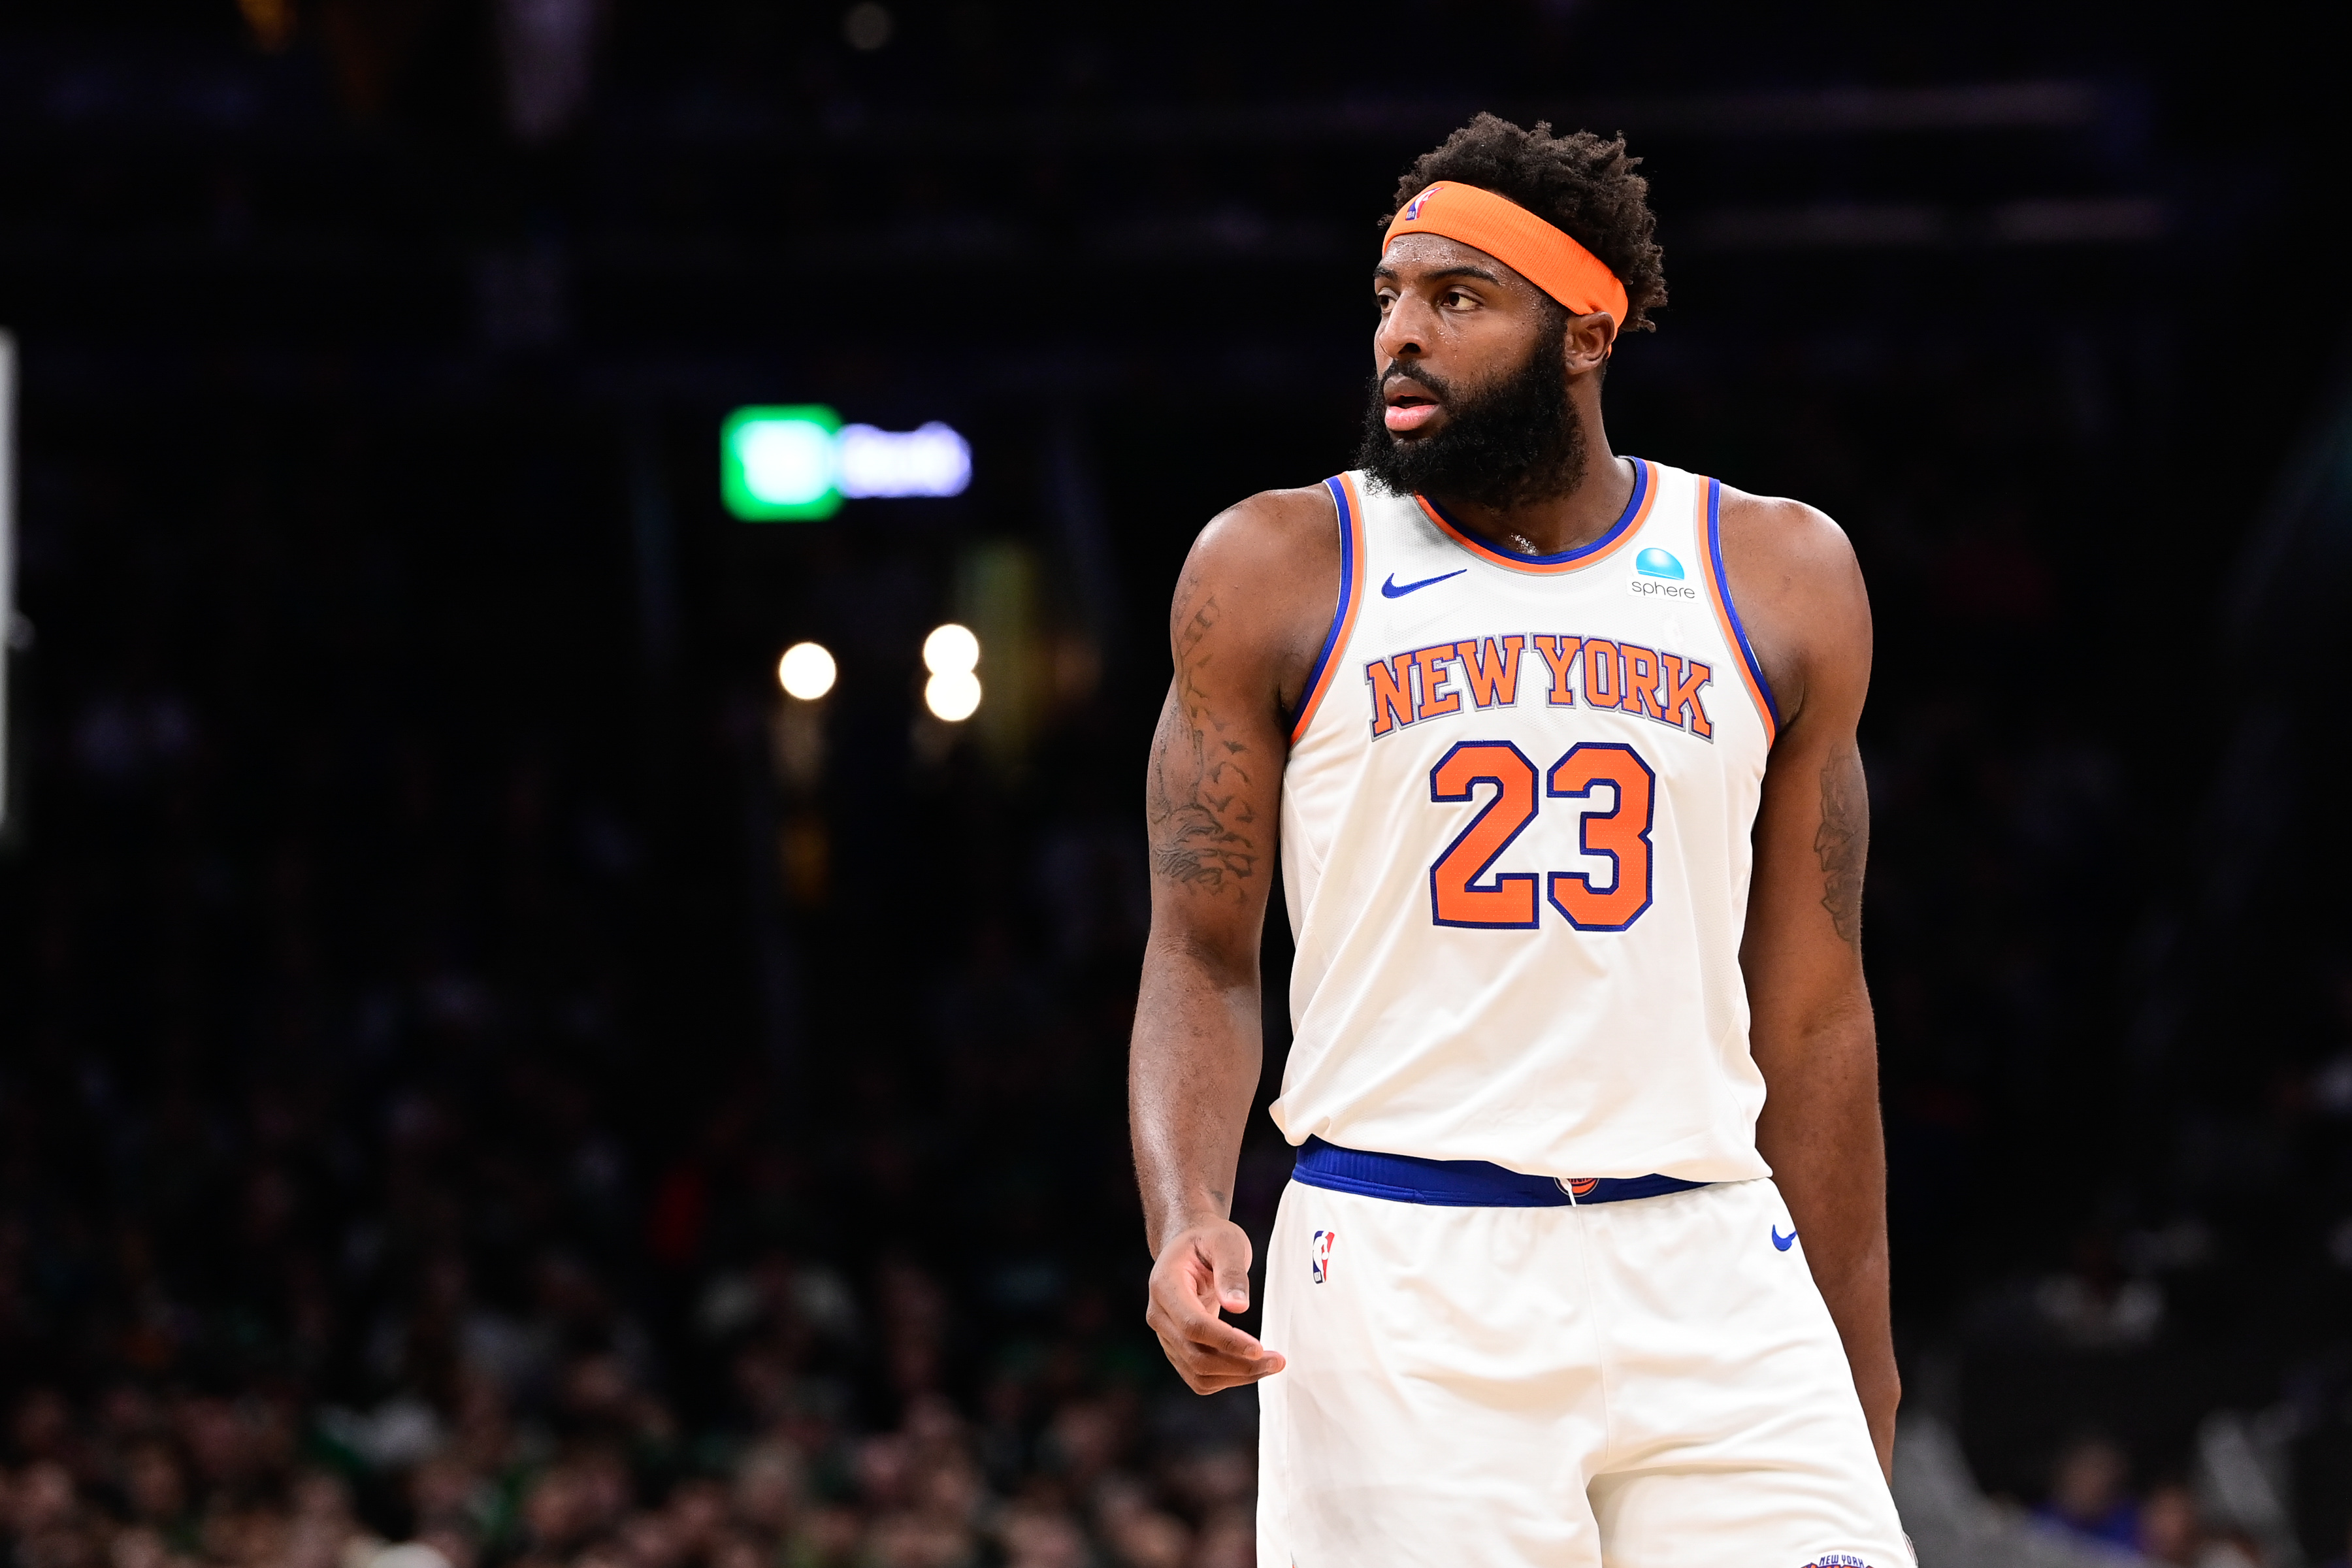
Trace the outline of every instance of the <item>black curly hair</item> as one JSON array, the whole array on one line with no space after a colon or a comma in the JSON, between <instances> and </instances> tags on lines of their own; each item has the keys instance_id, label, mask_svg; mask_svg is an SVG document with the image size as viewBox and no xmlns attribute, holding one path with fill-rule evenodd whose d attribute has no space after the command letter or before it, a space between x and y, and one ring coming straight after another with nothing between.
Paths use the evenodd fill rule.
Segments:
<instances>
[{"instance_id":1,"label":"black curly hair","mask_svg":"<svg viewBox=\"0 0 2352 1568\"><path fill-rule=\"evenodd\" d=\"M1655 330L1648 313L1667 301L1661 247L1654 239L1655 216L1647 204L1647 179L1636 172L1641 160L1628 154L1622 136L1605 140L1588 131L1555 136L1545 121L1528 130L1483 111L1404 171L1391 212L1381 220L1383 229L1401 207L1432 184L1444 180L1479 187L1507 198L1569 233L1612 271L1627 289L1629 310L1620 331Z\"/></svg>"}]
</instances>

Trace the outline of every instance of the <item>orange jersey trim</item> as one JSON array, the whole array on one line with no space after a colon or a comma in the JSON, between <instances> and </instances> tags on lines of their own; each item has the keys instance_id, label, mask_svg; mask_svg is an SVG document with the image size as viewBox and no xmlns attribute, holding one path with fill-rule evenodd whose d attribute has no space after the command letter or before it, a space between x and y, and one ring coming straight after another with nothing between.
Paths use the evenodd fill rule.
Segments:
<instances>
[{"instance_id":1,"label":"orange jersey trim","mask_svg":"<svg viewBox=\"0 0 2352 1568\"><path fill-rule=\"evenodd\" d=\"M1778 725L1776 705L1732 603L1719 551L1719 479L1703 479L1697 488L1697 521L1702 540L1701 563L1716 616L1729 650L1737 656L1741 678L1766 727L1768 747L1777 740Z\"/></svg>"},{"instance_id":2,"label":"orange jersey trim","mask_svg":"<svg viewBox=\"0 0 2352 1568\"><path fill-rule=\"evenodd\" d=\"M1342 650L1346 647L1360 608L1366 560L1360 500L1349 475L1343 474L1325 481L1339 510L1343 556L1340 595L1325 644L1308 678L1307 688L1290 731L1290 741L1295 745L1303 735L1331 683Z\"/></svg>"},{"instance_id":3,"label":"orange jersey trim","mask_svg":"<svg viewBox=\"0 0 2352 1568\"><path fill-rule=\"evenodd\" d=\"M1522 557L1493 549L1453 523L1425 497L1416 494L1413 499L1425 516L1444 533L1481 560L1523 573L1548 575L1580 570L1602 562L1639 531L1655 500L1657 488L1654 472L1645 459L1632 458L1636 469L1635 488L1623 513L1601 539L1577 549L1548 556Z\"/></svg>"}]
</instances>

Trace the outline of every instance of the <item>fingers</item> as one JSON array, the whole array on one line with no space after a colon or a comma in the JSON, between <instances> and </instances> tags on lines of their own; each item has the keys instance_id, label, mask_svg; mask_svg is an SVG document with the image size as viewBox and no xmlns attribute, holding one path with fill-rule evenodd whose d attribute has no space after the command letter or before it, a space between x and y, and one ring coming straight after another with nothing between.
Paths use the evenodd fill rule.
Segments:
<instances>
[{"instance_id":1,"label":"fingers","mask_svg":"<svg viewBox=\"0 0 2352 1568\"><path fill-rule=\"evenodd\" d=\"M1153 1328L1171 1363L1195 1392L1208 1393L1256 1381L1281 1370L1286 1361L1241 1329L1222 1320L1220 1311L1241 1312L1249 1307L1250 1243L1239 1228L1229 1224L1175 1239L1153 1270L1147 1321Z\"/></svg>"},{"instance_id":2,"label":"fingers","mask_svg":"<svg viewBox=\"0 0 2352 1568\"><path fill-rule=\"evenodd\" d=\"M1252 1248L1245 1235L1236 1227L1204 1237L1201 1250L1213 1269L1217 1305L1224 1311L1239 1313L1247 1310L1250 1302L1249 1271L1252 1259Z\"/></svg>"},{"instance_id":3,"label":"fingers","mask_svg":"<svg viewBox=\"0 0 2352 1568\"><path fill-rule=\"evenodd\" d=\"M1256 1365L1267 1359L1269 1353L1259 1341L1236 1326L1187 1306L1179 1306L1175 1310L1150 1314L1153 1328L1163 1339L1185 1345L1196 1357L1240 1365Z\"/></svg>"},{"instance_id":4,"label":"fingers","mask_svg":"<svg viewBox=\"0 0 2352 1568\"><path fill-rule=\"evenodd\" d=\"M1162 1338L1163 1350L1187 1386L1195 1394L1207 1394L1254 1384L1284 1370L1282 1357L1273 1356L1264 1363L1240 1370L1192 1364L1180 1347Z\"/></svg>"},{"instance_id":5,"label":"fingers","mask_svg":"<svg viewBox=\"0 0 2352 1568\"><path fill-rule=\"evenodd\" d=\"M1195 1392L1205 1394L1257 1381L1284 1369L1285 1359L1240 1330L1213 1319L1200 1318L1186 1322L1153 1321L1153 1326L1172 1365Z\"/></svg>"}]
</instances>

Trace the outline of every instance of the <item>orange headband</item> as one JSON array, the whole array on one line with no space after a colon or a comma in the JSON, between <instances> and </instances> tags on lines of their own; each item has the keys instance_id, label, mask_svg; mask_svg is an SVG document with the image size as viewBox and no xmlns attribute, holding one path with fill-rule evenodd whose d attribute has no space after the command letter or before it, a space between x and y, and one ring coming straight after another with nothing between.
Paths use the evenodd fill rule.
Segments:
<instances>
[{"instance_id":1,"label":"orange headband","mask_svg":"<svg viewBox=\"0 0 2352 1568\"><path fill-rule=\"evenodd\" d=\"M1505 197L1475 186L1443 182L1429 185L1399 211L1384 236L1383 249L1402 233L1432 233L1477 247L1514 268L1559 303L1581 315L1605 310L1622 329L1630 310L1625 287L1608 268L1570 235Z\"/></svg>"}]
</instances>

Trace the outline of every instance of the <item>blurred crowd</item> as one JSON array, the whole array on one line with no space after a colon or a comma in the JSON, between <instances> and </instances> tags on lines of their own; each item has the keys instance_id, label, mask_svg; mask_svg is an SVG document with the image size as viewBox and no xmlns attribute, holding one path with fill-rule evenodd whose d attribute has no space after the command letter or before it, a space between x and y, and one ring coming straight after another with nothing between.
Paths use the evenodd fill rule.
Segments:
<instances>
[{"instance_id":1,"label":"blurred crowd","mask_svg":"<svg viewBox=\"0 0 2352 1568\"><path fill-rule=\"evenodd\" d=\"M388 516L319 534L305 506L254 500L266 451L210 505L228 561L196 562L93 460L47 468L27 570L54 635L28 703L34 847L11 866L0 1108L0 1514L26 1568L1216 1568L1252 1561L1253 1404L1183 1394L1138 1322L1143 1261L1123 1146L1122 1050L1147 910L1126 769L1149 703L1081 702L1041 729L1024 774L963 742L924 752L878 649L914 647L929 613L923 543L833 568L845 668L817 786L780 773L755 694L714 705L668 784L591 742L610 711L541 685L541 648L564 648L576 685L627 689L634 650L585 640L610 559L478 561L465 604L429 568L471 524ZM2246 1092L2174 1110L2162 1158L2273 1200L2257 1211L2203 1204L2193 1184L2029 1215L1977 1205L1983 1168L2024 1157L2126 1077L2107 1011L2128 984L2129 856L2153 809L2116 738L2041 721L2010 726L1974 687L2023 668L1940 665L1933 649L1968 637L2025 647L2059 634L2044 545L2027 530L1896 509L1856 523L1884 596L1924 607L1887 632L1881 678L1906 692L1864 735L1881 832L1871 891L1906 1331L1958 1345L1958 1394L1915 1382L1921 1405L1954 1407L1987 1487L2035 1506L2049 1527L2187 1568L2286 1568L2276 1550L2182 1489L2201 1410L2275 1404L2313 1459L2306 1492L2326 1531L2352 1396L2329 1316L2349 1262L2324 1222L2346 1178L2352 1029L2319 998ZM1286 1164L1262 1116L1244 1155L1235 1212L1262 1235ZM951 864L963 894L907 962L903 888ZM387 450L315 442L334 488L366 489ZM2059 1443L2064 1424L2105 1409L2135 1429L2137 1452ZM496 605L510 644L408 634ZM2077 1175L2120 1141L2110 1127L2040 1158ZM2110 1365L2172 1394L2172 1406L2134 1405L2095 1378ZM287 551L311 552L299 582L239 570ZM1280 1049L1280 915L1269 945L1274 1048Z\"/></svg>"},{"instance_id":2,"label":"blurred crowd","mask_svg":"<svg viewBox=\"0 0 2352 1568\"><path fill-rule=\"evenodd\" d=\"M2129 1457L2115 1443L2098 1436L2083 1435L2067 1444L2053 1467L2048 1496L2036 1517L2064 1537L2140 1555L2168 1568L2262 1568L2267 1555L2255 1532L2201 1506L2187 1475L2178 1472L2165 1475L2141 1491L2135 1491Z\"/></svg>"},{"instance_id":3,"label":"blurred crowd","mask_svg":"<svg viewBox=\"0 0 2352 1568\"><path fill-rule=\"evenodd\" d=\"M368 1353L383 1359L385 1398L369 1409L307 1400L299 1377L262 1374L237 1387L213 1380L117 1376L77 1398L36 1381L14 1401L0 1481L0 1524L23 1568L439 1568L514 1563L541 1568L927 1568L993 1562L1030 1568L1237 1568L1255 1561L1250 1410L1155 1406L1131 1372L1090 1360L1080 1337L992 1366L968 1409L938 1389L950 1312L935 1279L903 1259L883 1264L867 1301L835 1272L777 1257L714 1279L696 1308L698 1336L733 1385L725 1414L697 1429L660 1394L645 1337L576 1259L549 1255L535 1265L531 1309L510 1316L472 1296L462 1263L434 1261L409 1307L372 1325ZM886 1365L892 1388L876 1404L858 1380Z\"/></svg>"},{"instance_id":4,"label":"blurred crowd","mask_svg":"<svg viewBox=\"0 0 2352 1568\"><path fill-rule=\"evenodd\" d=\"M551 551L549 527L604 482L589 445L545 445L438 513L406 456L457 441L432 422L363 436L325 418L297 440L196 425L180 466L215 480L169 510L110 468L96 426L61 425L33 473L25 578L45 641L21 688L31 830L9 878L0 1089L0 1353L9 1526L26 1568L747 1568L766 1564L1221 1564L1249 1560L1251 1404L1182 1394L1139 1321L1144 1262L1123 1143L1122 1063L1147 901L1129 795L1157 673L1144 637L1126 679L1043 720L1024 760L908 738L907 674L954 546L908 535L830 561L792 613L843 652L816 784L778 769L762 692L704 673L717 697L665 691L604 622L625 546ZM1850 518L1889 616L1866 751L1877 817L1870 955L1885 1047L1900 1314L1908 1342L1956 1344L1951 1413L1987 1485L2071 1529L2203 1568L2266 1550L2188 1519L2163 1485L2126 1507L2122 1480L2049 1459L2077 1418L2128 1427L2143 1477L2185 1466L2204 1410L2285 1408L2315 1532L2341 1530L2345 1251L2333 1216L2352 1169L2352 1025L2324 990L2289 994L2211 1094L2152 1089L2116 1023L2149 906L2138 853L2174 803L2141 784L2133 735L2002 706L2065 630L2053 542L2013 493L1945 500L1885 484L1822 428L1909 414L1891 392L1892 416L1798 402L1738 422L1785 467L1750 482L1812 495ZM1287 1164L1262 1116L1243 1157L1236 1215L1262 1235ZM1632 395L1635 418L1733 443L1671 380ZM1985 1171L2010 1167L2078 1184L2069 1205L1985 1205ZM1270 1042L1280 1050L1280 916L1269 939ZM910 929L907 889L940 884L953 887ZM2084 1108L2141 1106L2161 1138ZM494 520L517 546L482 552L475 534Z\"/></svg>"},{"instance_id":5,"label":"blurred crowd","mask_svg":"<svg viewBox=\"0 0 2352 1568\"><path fill-rule=\"evenodd\" d=\"M1255 1561L1252 1461L1245 1441L1152 1454L1132 1393L1062 1400L1033 1431L1023 1426L1027 1390L1007 1386L992 1402L996 1421L976 1426L937 1394L913 1398L896 1430L857 1433L804 1389L774 1425L688 1444L662 1402L637 1392L609 1358L590 1358L568 1371L560 1419L514 1413L494 1377L474 1373L446 1429L430 1406L404 1403L363 1416L335 1408L309 1413L280 1393L156 1394L134 1384L118 1384L79 1408L46 1388L24 1396L13 1415L11 1467L0 1471L0 1527L24 1568L474 1568L488 1563L585 1568L953 1568L983 1561L1040 1568L1118 1564L1144 1568L1239 1568Z\"/></svg>"},{"instance_id":6,"label":"blurred crowd","mask_svg":"<svg viewBox=\"0 0 2352 1568\"><path fill-rule=\"evenodd\" d=\"M2352 949L2321 682L2340 667L2216 617L2292 422L2307 331L2251 334L2228 391L2179 321L2182 277L2240 279L2245 299L2291 294L2301 254L2263 226L2294 159L2216 134L2183 161L2100 26L2083 85L1983 101L2113 101L2090 120L1817 140L1777 121L1721 137L1676 106L1689 91L1913 79L1833 24L1549 3L1514 13L1522 47L1449 26L1423 80L1395 82L1385 33L1278 16L1255 72L1183 14L856 6L865 20L730 4L619 6L594 134L531 163L480 121L484 7L242 4L186 37L176 6L111 0L123 37L0 49L0 134L14 137L0 292L26 365L9 825L0 860L0 1521L22 1568L1222 1568L1251 1560L1252 1400L1184 1394L1140 1323L1145 1259L1124 1138L1123 1056L1148 910L1136 784L1165 675L1164 606L1187 541L1223 505L1344 464L1359 413L1362 252L1392 167L1454 112L1433 100L1391 133L1363 90L1668 93L1652 156L1677 302L1611 372L1617 447L1820 505L1849 529L1878 605L1866 950L1883 1045L1897 1320L1913 1408L1945 1421L1982 1489L2053 1534L2186 1568L2288 1568L2339 1551L2352 1504ZM712 437L735 403L807 396L862 418L954 416L975 447L974 489L955 502L862 501L824 527L751 528L717 510ZM2071 192L2165 218L2128 243L1833 243L1857 212L1944 213L1955 237ZM917 721L921 637L982 581L1003 586L974 732ZM1921 24L1905 58L2009 81L2050 18ZM842 661L824 708L773 726L775 655L806 636ZM856 257L882 304L801 309L777 279L809 253ZM921 118L957 102L994 114L1035 79L1118 132ZM1262 1115L1241 1158L1235 1217L1263 1237L1288 1162ZM1808 218L1784 248L1729 249L1708 220L1767 202ZM1276 299L1237 331L1170 336L1171 298ZM1060 306L974 340L970 300L1019 297L1050 269ZM1269 1079L1283 1051L1285 921L1266 947ZM2186 97L2227 118L2200 34Z\"/></svg>"},{"instance_id":7,"label":"blurred crowd","mask_svg":"<svg viewBox=\"0 0 2352 1568\"><path fill-rule=\"evenodd\" d=\"M899 692L845 636L826 794L787 801L759 719L773 691L680 698L646 686L635 644L611 637L600 588L626 555L494 552L452 575L488 513L525 533L599 475L593 453L543 458L552 494L412 513L399 498L415 430L380 447L330 420L287 454L193 436L185 465L223 480L160 511L68 431L35 471L25 571L44 641L16 684L26 832L0 906L0 1522L25 1568L818 1568L829 1564L1227 1565L1250 1560L1255 1426L1247 1394L1198 1402L1174 1385L1139 1320L1142 1256L1118 1089L1144 912L1141 871L1100 774L1126 771L1113 748L1065 734L1050 811L965 748L911 762ZM888 887L949 855L980 883L912 965L890 941ZM845 569L853 611L907 598L911 663L929 592L901 593L891 563ZM786 887L774 856L809 811L835 870ZM611 748L612 692L645 691L640 745ZM870 815L916 809L925 834L877 835ZM781 1001L749 982L766 954L786 965ZM377 497L322 522L320 495Z\"/></svg>"}]
</instances>

